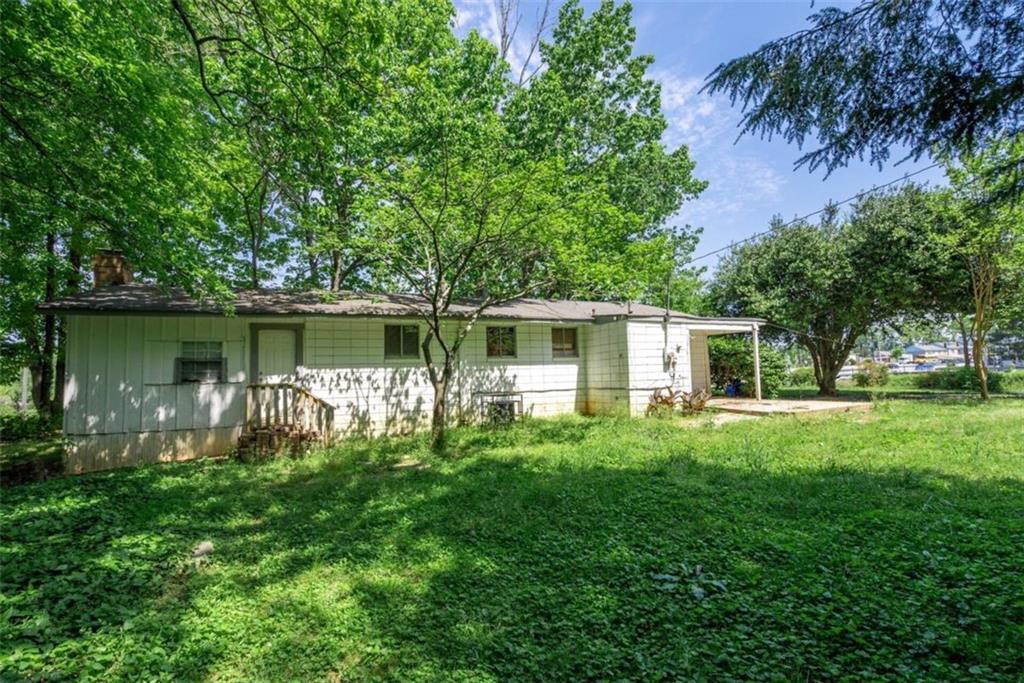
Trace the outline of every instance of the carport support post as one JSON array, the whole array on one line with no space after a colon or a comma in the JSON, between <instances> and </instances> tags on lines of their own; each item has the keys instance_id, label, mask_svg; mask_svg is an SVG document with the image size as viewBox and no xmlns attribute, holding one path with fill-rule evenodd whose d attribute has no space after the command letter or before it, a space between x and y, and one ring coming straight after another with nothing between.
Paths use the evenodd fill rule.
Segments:
<instances>
[{"instance_id":1,"label":"carport support post","mask_svg":"<svg viewBox=\"0 0 1024 683\"><path fill-rule=\"evenodd\" d=\"M759 344L759 326L756 322L752 327L753 339L753 355L754 371L755 393L755 397L758 401L762 400L761 378L760 369Z\"/></svg>"}]
</instances>

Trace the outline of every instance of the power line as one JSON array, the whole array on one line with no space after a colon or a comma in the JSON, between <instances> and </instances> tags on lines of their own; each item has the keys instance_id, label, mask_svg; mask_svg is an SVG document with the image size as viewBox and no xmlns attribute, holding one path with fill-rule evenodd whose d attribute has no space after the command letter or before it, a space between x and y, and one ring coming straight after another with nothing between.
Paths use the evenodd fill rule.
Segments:
<instances>
[{"instance_id":1,"label":"power line","mask_svg":"<svg viewBox=\"0 0 1024 683\"><path fill-rule=\"evenodd\" d=\"M930 165L896 179L861 192L841 201L832 203L823 208L793 219L788 222L778 225L735 242L730 243L729 245L703 254L684 263L679 267L685 267L705 258L730 250L737 245L754 240L822 213L832 207L837 207L857 200L872 193L905 181L915 176L943 165L939 161Z\"/></svg>"}]
</instances>

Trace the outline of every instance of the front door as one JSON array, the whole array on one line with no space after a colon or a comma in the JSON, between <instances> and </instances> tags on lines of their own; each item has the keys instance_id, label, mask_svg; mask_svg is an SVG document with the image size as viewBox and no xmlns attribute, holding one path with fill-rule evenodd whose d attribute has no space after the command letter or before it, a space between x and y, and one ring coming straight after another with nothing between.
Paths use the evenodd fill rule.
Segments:
<instances>
[{"instance_id":1,"label":"front door","mask_svg":"<svg viewBox=\"0 0 1024 683\"><path fill-rule=\"evenodd\" d=\"M291 329L263 329L258 331L258 344L257 359L258 381L262 383L278 383L291 381L296 369L296 331Z\"/></svg>"}]
</instances>

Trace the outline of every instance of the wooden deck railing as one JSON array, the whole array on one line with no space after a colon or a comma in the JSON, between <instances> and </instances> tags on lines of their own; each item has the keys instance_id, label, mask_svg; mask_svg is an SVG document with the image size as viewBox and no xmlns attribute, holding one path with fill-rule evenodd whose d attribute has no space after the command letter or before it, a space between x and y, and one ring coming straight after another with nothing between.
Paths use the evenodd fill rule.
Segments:
<instances>
[{"instance_id":1,"label":"wooden deck railing","mask_svg":"<svg viewBox=\"0 0 1024 683\"><path fill-rule=\"evenodd\" d=\"M307 390L292 384L277 383L275 384L253 384L246 387L246 429L250 432L265 430L290 430L316 436L318 440L327 441L332 437L334 430L334 408L327 402L315 396Z\"/></svg>"}]
</instances>

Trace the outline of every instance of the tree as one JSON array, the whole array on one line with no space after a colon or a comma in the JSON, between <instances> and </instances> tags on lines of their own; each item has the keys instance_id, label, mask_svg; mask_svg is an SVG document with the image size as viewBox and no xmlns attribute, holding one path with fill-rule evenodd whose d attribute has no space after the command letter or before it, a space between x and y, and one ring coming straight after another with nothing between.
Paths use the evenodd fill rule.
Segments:
<instances>
[{"instance_id":1,"label":"tree","mask_svg":"<svg viewBox=\"0 0 1024 683\"><path fill-rule=\"evenodd\" d=\"M938 149L950 154L975 149L993 135L1020 132L1024 121L1024 8L1018 0L928 0L920 2L863 1L853 9L826 8L810 16L811 27L772 41L749 54L720 65L708 78L705 91L726 94L743 106L742 132L771 136L778 133L802 146L809 136L816 137L819 147L806 153L797 161L813 170L821 165L830 171L864 155L878 165L888 160L893 149L907 148L914 159ZM1019 160L1007 160L1014 171L1014 187L1024 187Z\"/></svg>"},{"instance_id":2,"label":"tree","mask_svg":"<svg viewBox=\"0 0 1024 683\"><path fill-rule=\"evenodd\" d=\"M541 68L523 87L515 87L502 111L514 146L535 158L558 157L567 177L567 188L580 193L599 187L617 211L630 215L632 220L612 223L598 221L580 226L586 237L573 243L577 253L565 255L564 264L603 263L603 267L569 267L557 275L546 295L600 298L644 298L651 283L657 281L658 301L664 302L664 283L693 238L690 230L674 228L666 223L686 199L697 196L707 185L693 176L695 166L685 146L669 151L661 141L668 124L661 110L660 85L646 76L653 57L633 55L635 36L630 6L605 0L587 16L577 1L562 6L551 40L540 43Z\"/></svg>"},{"instance_id":3,"label":"tree","mask_svg":"<svg viewBox=\"0 0 1024 683\"><path fill-rule=\"evenodd\" d=\"M1011 319L1013 310L1024 293L1024 203L1009 199L1003 186L1013 180L993 174L993 169L1005 167L1009 161L1024 158L1024 135L1012 139L997 141L982 153L965 158L961 166L948 166L947 172L951 185L949 189L936 194L936 213L939 218L932 234L945 248L948 266L945 281L953 284L947 295L952 306L969 306L971 356L983 399L989 399L987 370L985 356L988 335L997 321Z\"/></svg>"},{"instance_id":4,"label":"tree","mask_svg":"<svg viewBox=\"0 0 1024 683\"><path fill-rule=\"evenodd\" d=\"M720 308L726 313L764 317L783 330L776 335L801 344L810 354L821 395L836 394L836 377L857 342L874 325L884 323L932 304L927 294L935 275L928 265L935 260L939 247L918 237L929 219L927 195L921 188L911 185L900 190L861 199L844 218L829 210L819 225L800 222L784 228L777 219L775 230L760 240L735 247L720 263L712 293Z\"/></svg>"},{"instance_id":5,"label":"tree","mask_svg":"<svg viewBox=\"0 0 1024 683\"><path fill-rule=\"evenodd\" d=\"M285 174L307 158L327 158L330 172L338 175L336 156L325 155L392 82L402 55L426 49L439 31L448 34L451 8L446 2L365 3L310 0L299 6L289 0L174 0L167 2L50 1L0 3L0 40L5 58L0 84L0 277L6 295L0 305L0 336L30 344L38 407L47 412L60 389L62 335L59 320L34 312L38 302L76 290L84 279L81 259L100 246L122 249L142 275L226 304L240 254L248 254L247 285L257 284L281 259L286 226L274 225L268 241L266 229L280 217L275 201ZM305 196L328 196L319 180L300 183ZM314 242L308 251L320 255L324 246Z\"/></svg>"},{"instance_id":6,"label":"tree","mask_svg":"<svg viewBox=\"0 0 1024 683\"><path fill-rule=\"evenodd\" d=\"M37 316L35 305L80 287L83 256L99 245L124 249L134 263L164 281L186 281L211 291L226 291L215 270L205 263L195 241L216 231L209 195L210 176L202 159L210 147L210 126L199 102L200 90L193 85L187 60L176 41L169 8L146 2L54 2L0 3L0 40L4 54L4 70L0 85L0 249L4 295L0 311L0 335L25 342L30 348L36 408L49 413L60 386L61 326L53 315Z\"/></svg>"},{"instance_id":7,"label":"tree","mask_svg":"<svg viewBox=\"0 0 1024 683\"><path fill-rule=\"evenodd\" d=\"M421 316L428 329L421 348L433 390L432 445L443 448L447 394L459 349L477 320L492 306L549 287L566 253L572 253L581 222L601 219L611 226L618 214L601 195L572 193L559 158L536 158L515 149L499 111L510 84L495 48L474 33L438 57L417 87L420 97L405 100L400 128L406 132L405 155L382 161L372 192L365 195L359 208L371 227L363 247L383 268L399 291L411 292L409 310Z\"/></svg>"}]
</instances>

